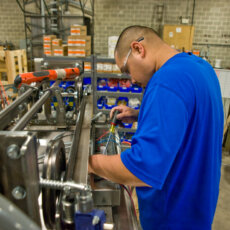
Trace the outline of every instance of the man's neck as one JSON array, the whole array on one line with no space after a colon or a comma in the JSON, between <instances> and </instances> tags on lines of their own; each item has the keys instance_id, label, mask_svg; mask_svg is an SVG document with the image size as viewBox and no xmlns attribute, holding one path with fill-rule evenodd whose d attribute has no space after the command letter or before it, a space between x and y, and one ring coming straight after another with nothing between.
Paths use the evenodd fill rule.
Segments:
<instances>
[{"instance_id":1,"label":"man's neck","mask_svg":"<svg viewBox=\"0 0 230 230\"><path fill-rule=\"evenodd\" d=\"M178 50L173 49L169 46L167 44L163 44L160 48L158 48L154 55L155 63L156 63L155 68L156 66L155 71L159 70L164 64L165 63L171 58L180 52L176 51Z\"/></svg>"}]
</instances>

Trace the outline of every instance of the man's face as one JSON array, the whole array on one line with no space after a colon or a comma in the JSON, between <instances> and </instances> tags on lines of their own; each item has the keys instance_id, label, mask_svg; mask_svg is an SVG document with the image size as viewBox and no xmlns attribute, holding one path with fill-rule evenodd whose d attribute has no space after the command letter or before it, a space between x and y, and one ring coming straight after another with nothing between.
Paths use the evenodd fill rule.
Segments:
<instances>
[{"instance_id":1,"label":"man's face","mask_svg":"<svg viewBox=\"0 0 230 230\"><path fill-rule=\"evenodd\" d=\"M129 52L126 57L125 57L120 60L115 53L115 57L116 63L117 64L123 74L126 74L130 76L133 84L136 84L142 87L144 87L147 85L149 78L149 77L142 63L142 61L141 57L135 56L133 56L130 48Z\"/></svg>"}]
</instances>

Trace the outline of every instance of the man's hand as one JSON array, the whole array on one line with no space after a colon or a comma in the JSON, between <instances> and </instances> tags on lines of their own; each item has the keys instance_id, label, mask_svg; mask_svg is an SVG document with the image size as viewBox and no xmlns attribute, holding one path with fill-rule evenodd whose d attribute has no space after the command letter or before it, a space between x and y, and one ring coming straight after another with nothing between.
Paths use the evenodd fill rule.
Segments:
<instances>
[{"instance_id":1,"label":"man's hand","mask_svg":"<svg viewBox=\"0 0 230 230\"><path fill-rule=\"evenodd\" d=\"M110 117L112 120L113 115L116 109L117 110L120 112L117 116L117 119L125 123L131 123L137 121L139 112L140 111L136 110L124 105L119 105L121 106L117 106L112 109L110 113Z\"/></svg>"}]
</instances>

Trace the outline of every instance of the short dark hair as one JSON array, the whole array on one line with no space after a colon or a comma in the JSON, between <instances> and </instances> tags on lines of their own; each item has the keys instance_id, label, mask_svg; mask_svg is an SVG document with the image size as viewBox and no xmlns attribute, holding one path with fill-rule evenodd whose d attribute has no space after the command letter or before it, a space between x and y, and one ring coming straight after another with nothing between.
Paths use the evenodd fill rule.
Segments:
<instances>
[{"instance_id":1,"label":"short dark hair","mask_svg":"<svg viewBox=\"0 0 230 230\"><path fill-rule=\"evenodd\" d=\"M115 52L117 52L118 57L121 58L127 53L130 47L131 42L136 40L140 37L143 36L145 39L146 41L146 36L151 36L153 35L159 37L158 33L153 29L149 27L137 25L133 25L126 28L122 31L119 37L115 48Z\"/></svg>"}]
</instances>

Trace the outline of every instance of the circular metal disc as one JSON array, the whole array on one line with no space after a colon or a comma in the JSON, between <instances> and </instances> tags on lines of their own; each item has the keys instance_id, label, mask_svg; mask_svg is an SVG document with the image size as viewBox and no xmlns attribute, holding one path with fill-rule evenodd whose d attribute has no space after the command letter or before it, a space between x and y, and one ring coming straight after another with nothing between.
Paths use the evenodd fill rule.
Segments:
<instances>
[{"instance_id":1,"label":"circular metal disc","mask_svg":"<svg viewBox=\"0 0 230 230\"><path fill-rule=\"evenodd\" d=\"M62 140L57 140L59 141L53 141L48 143L46 154L44 161L42 176L45 179L56 180L60 180L61 178L62 172L65 171L66 167L65 148L64 144ZM47 228L54 229L55 227L55 223L56 203L57 199L60 193L61 192L53 189L43 188L42 189L42 205L44 221Z\"/></svg>"}]
</instances>

